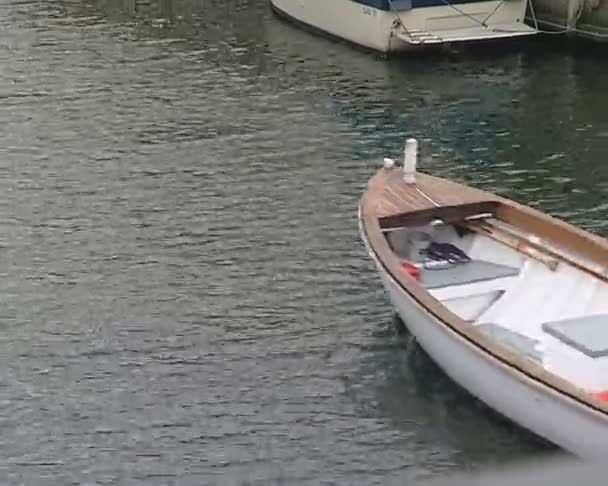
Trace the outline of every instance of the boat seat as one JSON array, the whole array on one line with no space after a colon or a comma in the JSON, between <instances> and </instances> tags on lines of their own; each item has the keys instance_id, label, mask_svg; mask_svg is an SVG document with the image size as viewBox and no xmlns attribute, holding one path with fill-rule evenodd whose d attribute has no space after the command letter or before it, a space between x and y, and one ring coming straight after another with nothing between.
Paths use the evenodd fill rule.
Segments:
<instances>
[{"instance_id":1,"label":"boat seat","mask_svg":"<svg viewBox=\"0 0 608 486\"><path fill-rule=\"evenodd\" d=\"M477 325L473 327L485 335L495 340L521 354L531 358L537 361L542 361L542 352L541 352L535 348L539 343L539 341L527 336L508 329L504 327L491 323L486 323Z\"/></svg>"},{"instance_id":2,"label":"boat seat","mask_svg":"<svg viewBox=\"0 0 608 486\"><path fill-rule=\"evenodd\" d=\"M519 274L519 268L497 264L481 260L470 260L472 261L446 266L425 268L422 273L421 284L428 289L434 289L496 279L514 276Z\"/></svg>"},{"instance_id":3,"label":"boat seat","mask_svg":"<svg viewBox=\"0 0 608 486\"><path fill-rule=\"evenodd\" d=\"M592 358L599 358L608 356L608 314L595 314L576 318L564 319L556 321L543 323L542 326L543 331L559 340L563 343L579 351Z\"/></svg>"}]
</instances>

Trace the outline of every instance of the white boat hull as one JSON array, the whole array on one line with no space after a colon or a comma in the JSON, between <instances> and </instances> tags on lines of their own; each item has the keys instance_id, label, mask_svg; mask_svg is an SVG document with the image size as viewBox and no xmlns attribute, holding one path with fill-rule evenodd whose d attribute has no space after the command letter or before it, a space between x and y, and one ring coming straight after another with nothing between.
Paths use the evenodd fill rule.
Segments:
<instances>
[{"instance_id":1,"label":"white boat hull","mask_svg":"<svg viewBox=\"0 0 608 486\"><path fill-rule=\"evenodd\" d=\"M524 24L526 5L526 0L513 0L502 3L498 0L483 1L458 5L458 9L466 15L449 6L423 7L397 13L369 7L351 0L271 0L271 5L278 13L318 30L361 46L384 53L403 51L427 45L469 42L519 37L535 34L535 30ZM487 28L479 24L488 17ZM398 26L398 19L402 22L406 29Z\"/></svg>"},{"instance_id":2,"label":"white boat hull","mask_svg":"<svg viewBox=\"0 0 608 486\"><path fill-rule=\"evenodd\" d=\"M386 271L370 248L362 231L361 236L369 253L378 269L384 286L397 313L425 351L451 379L499 413L548 441L578 456L585 458L604 458L608 452L608 421L602 414L563 394L531 378L488 354L452 330L429 313L398 285Z\"/></svg>"}]
</instances>

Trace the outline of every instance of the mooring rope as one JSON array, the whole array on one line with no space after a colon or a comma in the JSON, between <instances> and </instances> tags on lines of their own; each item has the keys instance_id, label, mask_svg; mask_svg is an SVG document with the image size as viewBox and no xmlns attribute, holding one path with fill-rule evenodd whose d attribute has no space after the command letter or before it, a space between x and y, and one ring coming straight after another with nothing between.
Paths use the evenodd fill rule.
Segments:
<instances>
[{"instance_id":1,"label":"mooring rope","mask_svg":"<svg viewBox=\"0 0 608 486\"><path fill-rule=\"evenodd\" d=\"M496 14L496 13L504 4L506 0L503 0L499 3L498 3L494 10L482 21L482 25L487 26L486 22L492 17Z\"/></svg>"},{"instance_id":2,"label":"mooring rope","mask_svg":"<svg viewBox=\"0 0 608 486\"><path fill-rule=\"evenodd\" d=\"M543 21L544 24L558 28L560 30L545 30L540 28L538 18L536 14L533 0L529 0L530 11L535 28L539 33L555 35L560 35L568 33L577 33L600 39L604 39L608 38L608 34L602 34L583 29L578 29L576 26L572 27L566 25L566 26L547 21ZM585 6L583 4L577 13L576 19L573 21L575 26L576 25L582 16Z\"/></svg>"},{"instance_id":3,"label":"mooring rope","mask_svg":"<svg viewBox=\"0 0 608 486\"><path fill-rule=\"evenodd\" d=\"M502 0L498 3L494 9L484 20L480 20L472 15L466 12L452 3L450 0L441 0L445 5L453 9L462 15L470 19L484 27L488 29L487 21L496 14L496 13L500 8L507 0ZM398 20L400 24L409 36L409 33L406 27L399 14L399 12L394 6L392 0L387 0L389 5L390 10L394 13Z\"/></svg>"},{"instance_id":4,"label":"mooring rope","mask_svg":"<svg viewBox=\"0 0 608 486\"><path fill-rule=\"evenodd\" d=\"M453 9L462 15L470 19L484 27L488 28L487 22L499 9L507 0L501 0L494 9L484 20L480 20L472 15L466 12L452 3L450 0L441 0L445 5Z\"/></svg>"},{"instance_id":5,"label":"mooring rope","mask_svg":"<svg viewBox=\"0 0 608 486\"><path fill-rule=\"evenodd\" d=\"M543 21L543 24L554 27L559 30L551 30L541 29L534 5L534 0L527 0L530 7L530 11L535 30L539 33L551 35L560 35L568 33L576 33L599 39L608 39L608 34L604 34L583 29L578 29L576 26L582 15L585 8L584 3L577 13L574 23L574 27L557 24L547 21ZM484 27L489 28L487 23L504 4L508 0L501 0L490 14L483 20L481 20L466 12L454 4L449 0L440 0L447 6ZM392 0L387 0L390 9L395 15L399 23L409 37L410 34L400 15L398 10L395 8Z\"/></svg>"},{"instance_id":6,"label":"mooring rope","mask_svg":"<svg viewBox=\"0 0 608 486\"><path fill-rule=\"evenodd\" d=\"M403 28L407 35L411 37L409 32L407 28L402 20L398 10L394 7L392 0L387 0L389 5L390 10L394 13L400 26Z\"/></svg>"}]
</instances>

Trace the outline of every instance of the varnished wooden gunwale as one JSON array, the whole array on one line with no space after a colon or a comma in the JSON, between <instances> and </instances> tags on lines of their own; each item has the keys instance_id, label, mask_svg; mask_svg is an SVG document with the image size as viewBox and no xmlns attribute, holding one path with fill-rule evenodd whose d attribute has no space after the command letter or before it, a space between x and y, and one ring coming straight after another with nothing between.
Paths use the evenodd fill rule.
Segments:
<instances>
[{"instance_id":1,"label":"varnished wooden gunwale","mask_svg":"<svg viewBox=\"0 0 608 486\"><path fill-rule=\"evenodd\" d=\"M414 210L404 213L400 213L393 216L385 216L379 219L380 224L383 229L399 228L405 226L425 225L435 218L440 218L444 223L449 224L453 221L455 222L462 221L462 218L482 213L491 213L495 214L499 203L495 201L486 201L482 202L467 203L462 205L455 205L436 207L418 210Z\"/></svg>"},{"instance_id":2,"label":"varnished wooden gunwale","mask_svg":"<svg viewBox=\"0 0 608 486\"><path fill-rule=\"evenodd\" d=\"M435 204L429 201L412 186L402 182L401 171L397 166L390 169L382 169L369 181L367 190L360 201L360 224L365 237L376 258L393 280L414 300L448 330L457 334L471 344L489 359L496 360L509 367L513 373L518 373L553 392L569 398L576 404L608 421L608 404L570 382L565 380L532 361L477 331L474 327L450 311L431 295L426 289L400 269L401 262L391 249L383 233L381 223L407 217L408 214L436 208ZM494 203L496 218L532 233L544 239L574 252L579 256L608 265L608 241L551 216L511 200L473 188L418 172L416 185L438 205L451 206Z\"/></svg>"}]
</instances>

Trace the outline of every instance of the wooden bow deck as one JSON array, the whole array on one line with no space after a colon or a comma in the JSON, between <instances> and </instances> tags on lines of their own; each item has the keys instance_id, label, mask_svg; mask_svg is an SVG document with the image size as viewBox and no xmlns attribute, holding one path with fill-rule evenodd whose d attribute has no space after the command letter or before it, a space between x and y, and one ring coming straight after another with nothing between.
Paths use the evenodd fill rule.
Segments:
<instances>
[{"instance_id":1,"label":"wooden bow deck","mask_svg":"<svg viewBox=\"0 0 608 486\"><path fill-rule=\"evenodd\" d=\"M375 204L377 217L382 219L406 213L441 207L497 202L499 198L489 193L422 173L416 173L416 184L404 184L402 177L402 172L398 167L378 174L370 186L372 197L371 204Z\"/></svg>"}]
</instances>

